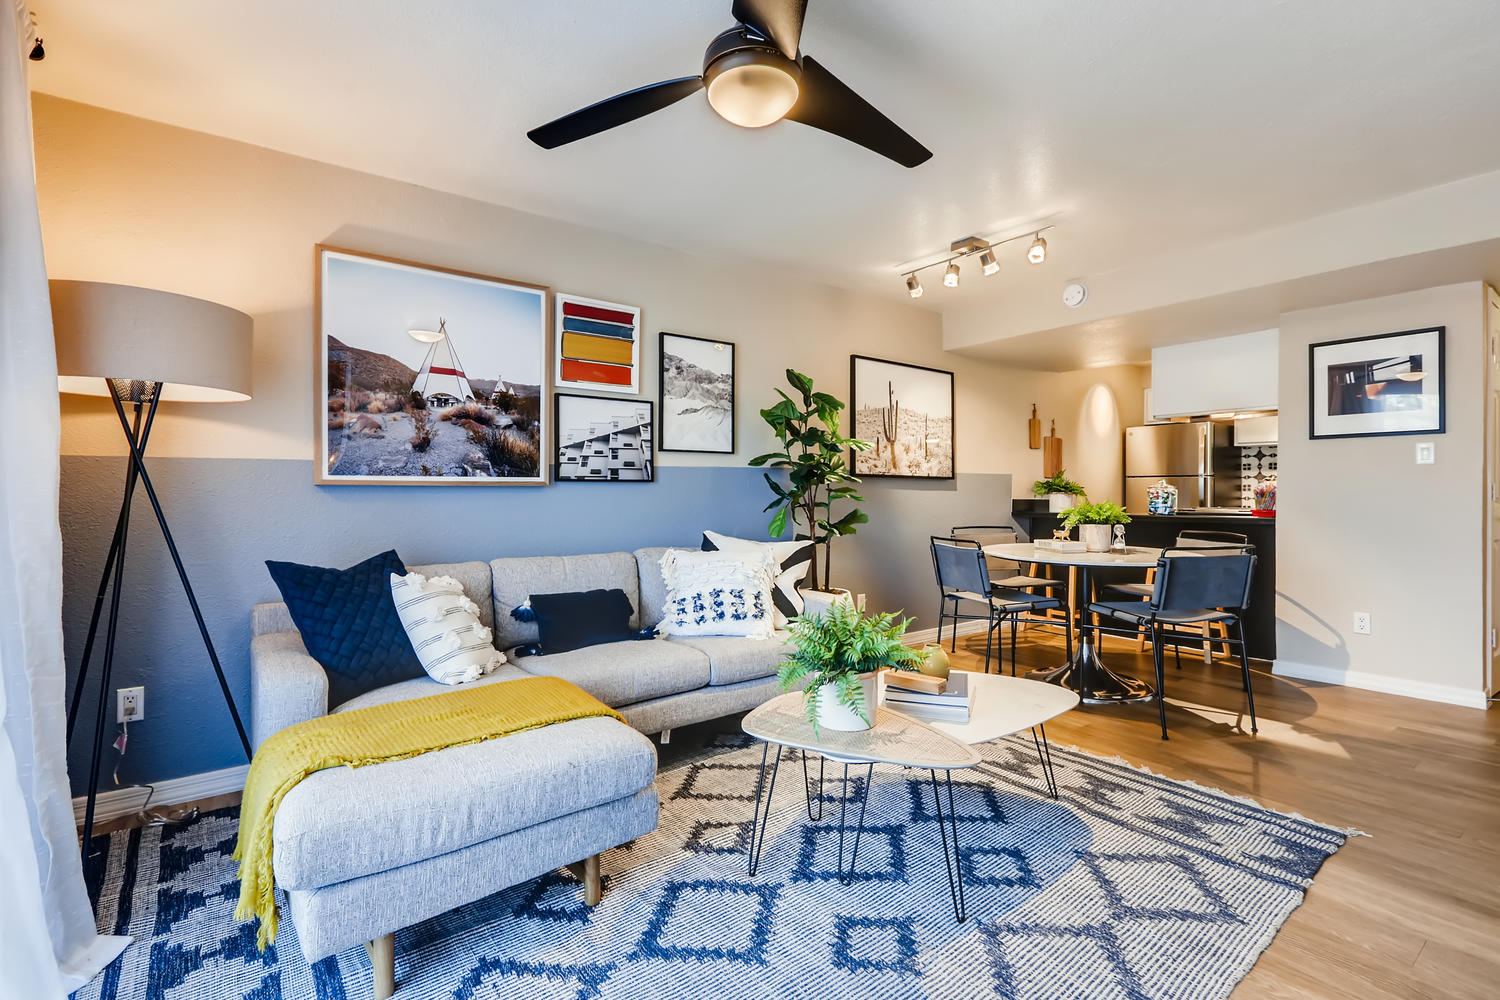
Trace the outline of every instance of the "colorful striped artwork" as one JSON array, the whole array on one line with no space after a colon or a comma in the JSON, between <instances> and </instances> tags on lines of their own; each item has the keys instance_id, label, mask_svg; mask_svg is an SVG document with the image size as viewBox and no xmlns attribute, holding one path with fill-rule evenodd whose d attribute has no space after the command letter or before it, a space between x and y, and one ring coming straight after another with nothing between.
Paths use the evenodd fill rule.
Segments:
<instances>
[{"instance_id":1,"label":"colorful striped artwork","mask_svg":"<svg viewBox=\"0 0 1500 1000\"><path fill-rule=\"evenodd\" d=\"M555 383L559 388L589 389L632 394L639 391L640 339L640 312L639 308L562 294L556 294Z\"/></svg>"}]
</instances>

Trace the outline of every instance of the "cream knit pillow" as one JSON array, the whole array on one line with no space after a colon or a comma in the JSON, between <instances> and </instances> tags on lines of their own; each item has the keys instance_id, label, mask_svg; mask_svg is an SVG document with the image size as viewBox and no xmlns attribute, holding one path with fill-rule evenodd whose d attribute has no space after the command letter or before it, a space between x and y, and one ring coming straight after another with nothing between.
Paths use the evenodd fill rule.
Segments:
<instances>
[{"instance_id":1,"label":"cream knit pillow","mask_svg":"<svg viewBox=\"0 0 1500 1000\"><path fill-rule=\"evenodd\" d=\"M660 564L667 590L660 630L667 635L690 636L739 636L758 639L770 638L774 631L772 599L774 559L769 550L739 553L703 552L669 549L662 557Z\"/></svg>"},{"instance_id":2,"label":"cream knit pillow","mask_svg":"<svg viewBox=\"0 0 1500 1000\"><path fill-rule=\"evenodd\" d=\"M410 572L403 576L392 573L390 577L393 602L418 659L427 673L435 680L450 686L472 681L493 671L506 662L505 656L492 645L492 630L480 623L477 606L464 594L461 584L453 578L444 576L428 578L418 573Z\"/></svg>"}]
</instances>

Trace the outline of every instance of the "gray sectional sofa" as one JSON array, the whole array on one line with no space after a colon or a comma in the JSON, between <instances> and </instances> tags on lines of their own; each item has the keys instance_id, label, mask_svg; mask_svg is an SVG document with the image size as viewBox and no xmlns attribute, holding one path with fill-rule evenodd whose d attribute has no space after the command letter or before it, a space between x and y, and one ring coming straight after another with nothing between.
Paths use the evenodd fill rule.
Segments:
<instances>
[{"instance_id":1,"label":"gray sectional sofa","mask_svg":"<svg viewBox=\"0 0 1500 1000\"><path fill-rule=\"evenodd\" d=\"M375 996L388 996L393 986L393 932L519 882L577 862L588 875L590 902L598 895L597 854L656 828L655 747L644 735L753 708L777 693L776 668L785 656L784 633L770 640L712 637L626 641L544 656L520 657L476 685L541 674L566 679L622 713L629 727L607 718L586 719L358 769L340 768L315 772L287 793L275 818L272 864L302 950L310 962L365 941L375 968ZM502 650L537 641L537 626L513 619L509 612L533 594L619 588L631 599L637 629L659 623L666 589L658 565L665 548L647 548L631 553L522 558L409 567L429 576L448 575L460 581ZM284 604L258 604L252 614L251 685L254 745L287 726L334 712L440 693L450 688L424 677L395 683L330 707L326 672L307 652Z\"/></svg>"}]
</instances>

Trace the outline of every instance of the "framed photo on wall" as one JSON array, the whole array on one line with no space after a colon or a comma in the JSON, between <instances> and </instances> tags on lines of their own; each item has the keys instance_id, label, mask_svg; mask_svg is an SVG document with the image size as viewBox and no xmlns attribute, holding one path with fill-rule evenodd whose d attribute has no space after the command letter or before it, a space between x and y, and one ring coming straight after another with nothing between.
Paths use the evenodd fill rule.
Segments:
<instances>
[{"instance_id":1,"label":"framed photo on wall","mask_svg":"<svg viewBox=\"0 0 1500 1000\"><path fill-rule=\"evenodd\" d=\"M735 450L735 343L662 332L660 336L660 447L662 451L698 452L732 454Z\"/></svg>"},{"instance_id":2,"label":"framed photo on wall","mask_svg":"<svg viewBox=\"0 0 1500 1000\"><path fill-rule=\"evenodd\" d=\"M556 324L554 382L556 388L635 395L639 392L641 355L640 308L562 293L554 294Z\"/></svg>"},{"instance_id":3,"label":"framed photo on wall","mask_svg":"<svg viewBox=\"0 0 1500 1000\"><path fill-rule=\"evenodd\" d=\"M1445 326L1318 343L1309 345L1310 435L1311 439L1410 434L1440 434L1445 432L1444 361Z\"/></svg>"},{"instance_id":4,"label":"framed photo on wall","mask_svg":"<svg viewBox=\"0 0 1500 1000\"><path fill-rule=\"evenodd\" d=\"M654 482L654 406L651 401L618 397L599 397L555 393L555 424L557 429L556 482Z\"/></svg>"},{"instance_id":5,"label":"framed photo on wall","mask_svg":"<svg viewBox=\"0 0 1500 1000\"><path fill-rule=\"evenodd\" d=\"M548 352L548 291L546 287L319 245L316 249L315 347L315 481L324 484L544 485L551 433L544 401Z\"/></svg>"},{"instance_id":6,"label":"framed photo on wall","mask_svg":"<svg viewBox=\"0 0 1500 1000\"><path fill-rule=\"evenodd\" d=\"M856 355L851 356L850 384L853 436L872 443L871 449L851 453L850 464L855 475L915 478L950 479L954 477L954 379L953 372Z\"/></svg>"}]
</instances>

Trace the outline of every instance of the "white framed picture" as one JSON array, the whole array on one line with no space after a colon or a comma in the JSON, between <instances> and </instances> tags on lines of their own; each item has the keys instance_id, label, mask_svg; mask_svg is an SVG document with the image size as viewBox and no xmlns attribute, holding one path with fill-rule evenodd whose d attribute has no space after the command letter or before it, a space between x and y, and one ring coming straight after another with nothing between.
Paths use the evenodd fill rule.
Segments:
<instances>
[{"instance_id":1,"label":"white framed picture","mask_svg":"<svg viewBox=\"0 0 1500 1000\"><path fill-rule=\"evenodd\" d=\"M545 485L545 459L550 438L545 403L548 328L546 287L319 245L316 249L315 362L315 482L327 485Z\"/></svg>"},{"instance_id":2,"label":"white framed picture","mask_svg":"<svg viewBox=\"0 0 1500 1000\"><path fill-rule=\"evenodd\" d=\"M1410 434L1440 434L1445 432L1444 365L1445 326L1317 343L1309 345L1309 431L1311 439Z\"/></svg>"},{"instance_id":3,"label":"white framed picture","mask_svg":"<svg viewBox=\"0 0 1500 1000\"><path fill-rule=\"evenodd\" d=\"M561 389L636 395L639 391L641 355L640 308L562 293L555 294L554 385Z\"/></svg>"}]
</instances>

